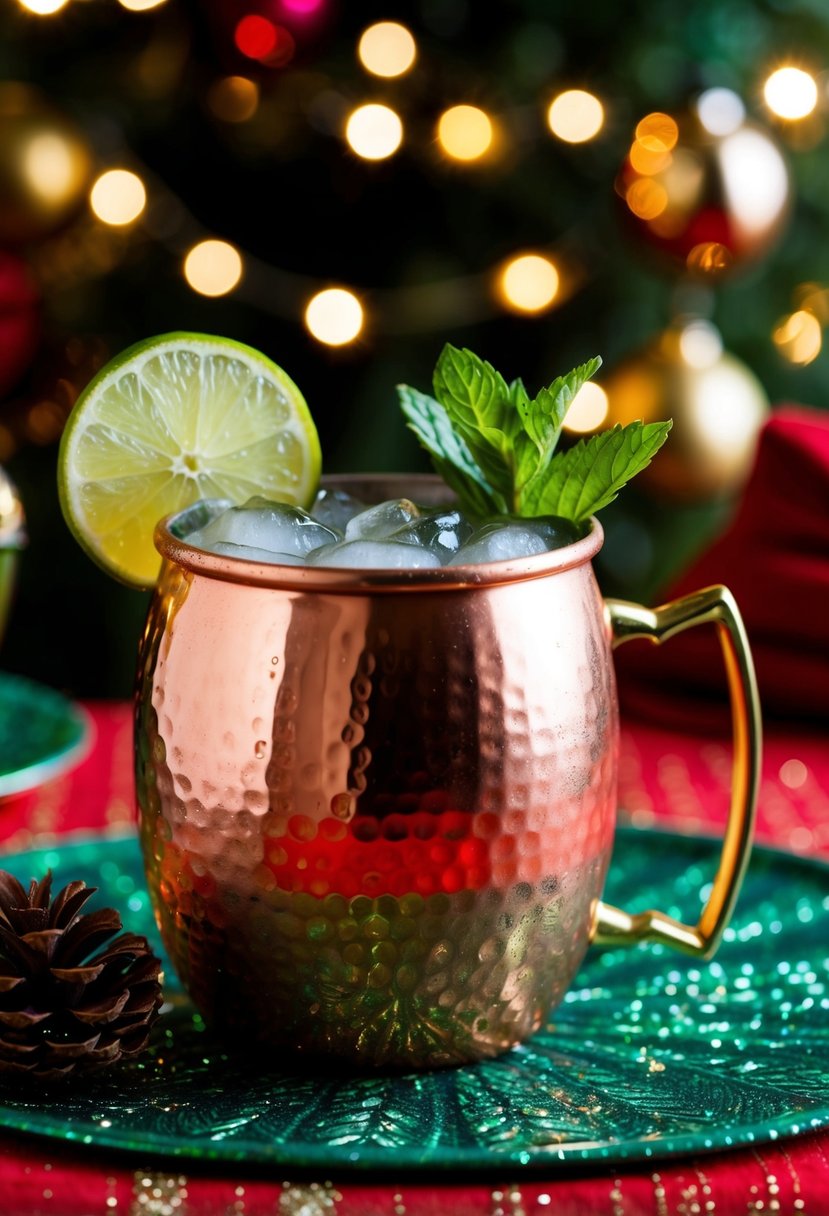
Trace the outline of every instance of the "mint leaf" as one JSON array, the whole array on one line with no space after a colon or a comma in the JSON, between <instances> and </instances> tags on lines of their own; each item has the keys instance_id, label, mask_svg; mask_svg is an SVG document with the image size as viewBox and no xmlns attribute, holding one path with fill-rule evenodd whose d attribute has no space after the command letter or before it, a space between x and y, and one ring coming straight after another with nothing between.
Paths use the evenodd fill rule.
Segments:
<instances>
[{"instance_id":1,"label":"mint leaf","mask_svg":"<svg viewBox=\"0 0 829 1216\"><path fill-rule=\"evenodd\" d=\"M515 413L511 395L511 388L500 374L490 364L467 349L458 349L446 343L438 359L433 378L435 395L453 419L468 429L483 432L490 430L509 434L515 430ZM523 387L519 380L514 386L519 393Z\"/></svg>"},{"instance_id":2,"label":"mint leaf","mask_svg":"<svg viewBox=\"0 0 829 1216\"><path fill-rule=\"evenodd\" d=\"M512 510L521 515L521 505L526 489L546 468L552 453L542 453L530 435L525 431L515 437L513 449L513 472L514 488L512 496Z\"/></svg>"},{"instance_id":3,"label":"mint leaf","mask_svg":"<svg viewBox=\"0 0 829 1216\"><path fill-rule=\"evenodd\" d=\"M525 422L525 429L530 433L540 450L551 455L558 441L563 421L573 400L582 387L601 367L602 360L597 356L556 380L548 387L541 389L529 407L529 420Z\"/></svg>"},{"instance_id":4,"label":"mint leaf","mask_svg":"<svg viewBox=\"0 0 829 1216\"><path fill-rule=\"evenodd\" d=\"M590 437L563 454L556 451L565 416L576 395L602 364L596 357L558 378L531 399L521 378L508 383L490 364L468 350L445 345L433 375L437 400L404 385L399 388L401 405L409 425L431 455L436 469L457 495L463 508L478 517L509 513L523 517L559 515L579 523L614 500L625 483L647 466L666 438L672 424L633 422Z\"/></svg>"},{"instance_id":5,"label":"mint leaf","mask_svg":"<svg viewBox=\"0 0 829 1216\"><path fill-rule=\"evenodd\" d=\"M522 379L517 378L509 384L508 388L509 400L519 411L520 416L523 420L525 410L528 408L530 399Z\"/></svg>"},{"instance_id":6,"label":"mint leaf","mask_svg":"<svg viewBox=\"0 0 829 1216\"><path fill-rule=\"evenodd\" d=\"M513 435L521 431L521 417L510 397L510 388L502 376L488 363L466 349L460 350L448 344L443 348L433 375L435 395L445 410L455 431L462 438L487 481L511 508L513 496L513 480L512 463Z\"/></svg>"},{"instance_id":7,"label":"mint leaf","mask_svg":"<svg viewBox=\"0 0 829 1216\"><path fill-rule=\"evenodd\" d=\"M445 409L433 398L406 385L399 385L397 390L401 407L409 427L415 434L423 447L430 453L435 469L455 492L461 504L473 515L485 517L489 515L502 513L507 509L504 501L495 494L472 457L467 446L454 430Z\"/></svg>"},{"instance_id":8,"label":"mint leaf","mask_svg":"<svg viewBox=\"0 0 829 1216\"><path fill-rule=\"evenodd\" d=\"M624 427L618 424L609 430L581 441L567 452L557 454L551 462L543 484L538 484L522 505L522 514L535 515L559 514L579 523L614 500L620 490L630 479L647 466L666 439L673 423L669 421L647 424L634 422Z\"/></svg>"},{"instance_id":9,"label":"mint leaf","mask_svg":"<svg viewBox=\"0 0 829 1216\"><path fill-rule=\"evenodd\" d=\"M536 445L537 457L534 463L529 452L520 451L521 445L516 442L516 452L519 457L515 466L515 508L524 515L524 500L527 495L531 499L545 477L559 439L564 418L573 400L586 381L592 377L601 365L601 358L595 357L564 376L557 378L549 387L541 389L532 402L521 408L524 435L516 438L529 439Z\"/></svg>"}]
</instances>

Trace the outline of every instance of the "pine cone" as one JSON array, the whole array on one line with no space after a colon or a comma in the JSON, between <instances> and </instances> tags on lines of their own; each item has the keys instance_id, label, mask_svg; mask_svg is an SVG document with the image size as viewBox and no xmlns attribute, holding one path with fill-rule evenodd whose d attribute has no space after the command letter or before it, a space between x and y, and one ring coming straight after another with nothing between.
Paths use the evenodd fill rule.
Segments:
<instances>
[{"instance_id":1,"label":"pine cone","mask_svg":"<svg viewBox=\"0 0 829 1216\"><path fill-rule=\"evenodd\" d=\"M28 893L13 875L0 870L0 1074L51 1080L96 1070L142 1051L162 1000L159 980L160 964L143 937L128 932L109 940L122 929L121 917L113 908L82 914L81 910L95 890L81 881L70 882L51 900L51 871L39 883L32 879ZM109 942L97 955L92 953Z\"/></svg>"}]
</instances>

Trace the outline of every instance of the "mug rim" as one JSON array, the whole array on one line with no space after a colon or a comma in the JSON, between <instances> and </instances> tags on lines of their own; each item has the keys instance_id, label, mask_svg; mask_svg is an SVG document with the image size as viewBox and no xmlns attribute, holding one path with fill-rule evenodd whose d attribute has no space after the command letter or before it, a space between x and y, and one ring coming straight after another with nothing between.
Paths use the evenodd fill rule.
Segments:
<instances>
[{"instance_id":1,"label":"mug rim","mask_svg":"<svg viewBox=\"0 0 829 1216\"><path fill-rule=\"evenodd\" d=\"M461 566L397 570L300 566L258 562L211 553L193 546L172 531L198 503L161 518L154 531L154 543L162 558L194 574L239 585L287 590L341 593L450 591L473 587L524 582L567 571L590 562L602 546L604 533L596 517L591 517L588 534L571 544L534 556ZM407 491L413 498L435 504L451 500L452 491L438 475L419 473L328 474L321 479L320 488L352 490L359 485L370 495L380 493L379 502ZM204 500L231 506L226 500Z\"/></svg>"}]
</instances>

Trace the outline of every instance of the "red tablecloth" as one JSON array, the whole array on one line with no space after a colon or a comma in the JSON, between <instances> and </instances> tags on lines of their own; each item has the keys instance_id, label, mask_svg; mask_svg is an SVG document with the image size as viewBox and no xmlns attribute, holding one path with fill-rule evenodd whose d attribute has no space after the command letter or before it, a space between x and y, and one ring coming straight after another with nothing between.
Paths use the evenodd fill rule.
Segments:
<instances>
[{"instance_id":1,"label":"red tablecloth","mask_svg":"<svg viewBox=\"0 0 829 1216\"><path fill-rule=\"evenodd\" d=\"M147 1158L131 1160L89 1149L0 1133L0 1216L364 1216L547 1216L641 1216L754 1213L819 1214L829 1211L829 1132L737 1152L662 1162L658 1168L632 1168L528 1180L507 1176L494 1185L453 1184L443 1179L417 1185L402 1181L369 1182L349 1179L286 1180L283 1175L247 1177L243 1169L183 1173ZM651 726L629 724L623 731L620 779L622 803L636 826L669 826L688 831L716 831L725 821L729 775L729 747L715 739L683 737ZM126 705L93 706L97 738L92 754L75 772L31 794L0 804L0 838L6 851L46 845L61 834L86 829L127 828L133 818L131 763L131 712ZM772 730L767 737L759 809L758 839L800 852L829 856L829 749L825 735L800 729Z\"/></svg>"}]
</instances>

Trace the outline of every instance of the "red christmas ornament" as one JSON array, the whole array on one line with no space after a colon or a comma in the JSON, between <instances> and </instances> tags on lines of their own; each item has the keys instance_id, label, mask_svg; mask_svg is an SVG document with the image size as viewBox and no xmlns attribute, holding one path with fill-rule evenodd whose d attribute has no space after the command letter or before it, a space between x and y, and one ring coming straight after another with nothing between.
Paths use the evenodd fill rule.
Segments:
<instances>
[{"instance_id":1,"label":"red christmas ornament","mask_svg":"<svg viewBox=\"0 0 829 1216\"><path fill-rule=\"evenodd\" d=\"M788 169L777 144L763 127L747 120L741 100L732 91L719 88L706 91L680 116L652 112L641 120L615 186L630 227L642 243L667 258L672 268L705 277L717 276L764 256L779 236L788 214L791 190Z\"/></svg>"},{"instance_id":2,"label":"red christmas ornament","mask_svg":"<svg viewBox=\"0 0 829 1216\"><path fill-rule=\"evenodd\" d=\"M29 268L23 260L7 252L0 251L0 397L4 396L12 389L31 363L39 345L41 329L40 293Z\"/></svg>"}]
</instances>

